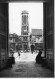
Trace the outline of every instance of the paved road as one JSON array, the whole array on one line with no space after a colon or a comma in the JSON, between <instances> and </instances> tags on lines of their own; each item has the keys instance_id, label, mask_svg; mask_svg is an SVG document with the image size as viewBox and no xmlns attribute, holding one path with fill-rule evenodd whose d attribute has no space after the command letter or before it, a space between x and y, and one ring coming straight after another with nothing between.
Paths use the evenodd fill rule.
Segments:
<instances>
[{"instance_id":1,"label":"paved road","mask_svg":"<svg viewBox=\"0 0 55 79\"><path fill-rule=\"evenodd\" d=\"M16 55L19 55L16 53L14 54L15 60L15 64L12 65L12 68L6 69L0 72L0 77L14 77L12 78L16 77L20 77L23 78L21 77L29 78L27 77L31 78L29 77L33 78L33 77L37 78L40 77L38 78L42 77L40 78L45 77L43 78L48 77L46 78L50 77L53 77L54 75L52 74L54 74L52 70L51 72L51 70L41 66L41 64L36 64L35 60L35 56L36 58L37 53L32 54L30 53L22 53L20 57Z\"/></svg>"}]
</instances>

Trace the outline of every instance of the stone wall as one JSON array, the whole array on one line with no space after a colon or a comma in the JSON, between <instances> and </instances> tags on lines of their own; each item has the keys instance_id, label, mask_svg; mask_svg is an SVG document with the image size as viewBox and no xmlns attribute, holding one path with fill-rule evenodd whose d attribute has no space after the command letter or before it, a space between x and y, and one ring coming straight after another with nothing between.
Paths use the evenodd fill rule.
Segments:
<instances>
[{"instance_id":1,"label":"stone wall","mask_svg":"<svg viewBox=\"0 0 55 79\"><path fill-rule=\"evenodd\" d=\"M44 4L45 9L44 7L45 11L44 9L45 13L44 11L44 19L45 17L44 21L45 19L44 24L44 33L45 47L45 54L47 61L48 66L52 68L54 68L54 0L49 1L51 2L45 3Z\"/></svg>"},{"instance_id":2,"label":"stone wall","mask_svg":"<svg viewBox=\"0 0 55 79\"><path fill-rule=\"evenodd\" d=\"M5 67L7 58L8 56L8 4L6 3L0 3L0 69Z\"/></svg>"}]
</instances>

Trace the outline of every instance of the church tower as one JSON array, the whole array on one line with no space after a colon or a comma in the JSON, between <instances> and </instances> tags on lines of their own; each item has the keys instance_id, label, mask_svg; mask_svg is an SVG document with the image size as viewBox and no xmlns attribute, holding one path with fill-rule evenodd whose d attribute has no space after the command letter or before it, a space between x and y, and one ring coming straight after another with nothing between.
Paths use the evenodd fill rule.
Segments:
<instances>
[{"instance_id":1,"label":"church tower","mask_svg":"<svg viewBox=\"0 0 55 79\"><path fill-rule=\"evenodd\" d=\"M28 35L29 31L29 27L28 20L28 12L26 11L22 11L22 24L21 35Z\"/></svg>"},{"instance_id":2,"label":"church tower","mask_svg":"<svg viewBox=\"0 0 55 79\"><path fill-rule=\"evenodd\" d=\"M29 34L29 30L28 17L28 13L25 9L23 12L22 10L22 25L21 30L21 34L23 41L23 49L27 49L28 47L28 42Z\"/></svg>"}]
</instances>

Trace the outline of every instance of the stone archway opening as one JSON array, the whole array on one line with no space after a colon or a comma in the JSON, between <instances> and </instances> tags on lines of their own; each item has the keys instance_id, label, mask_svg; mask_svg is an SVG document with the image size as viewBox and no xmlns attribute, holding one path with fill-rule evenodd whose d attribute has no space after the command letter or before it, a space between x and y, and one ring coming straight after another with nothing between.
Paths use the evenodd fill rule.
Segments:
<instances>
[{"instance_id":1,"label":"stone archway opening","mask_svg":"<svg viewBox=\"0 0 55 79\"><path fill-rule=\"evenodd\" d=\"M18 57L18 53L16 53L17 52L15 47L17 46L15 45L18 44L19 46L19 43L23 46L20 47L22 47L21 50L22 51L24 51L22 52L21 52L21 56L22 54L23 53L24 53L24 56L29 55L28 54L30 55L29 56L30 58L26 60L29 60L27 61L33 60L33 57L30 56L33 54L30 54L29 53L31 53L30 47L32 43L32 41L35 46L35 50L34 54L36 54L32 56L34 56L35 59L37 57L35 55L38 53L39 48L43 49L44 52L43 44L44 46L43 42L44 43L43 39L42 38L42 43L40 39L43 37L43 2L35 2L37 3L33 2L30 2L26 3L28 2L21 3L23 2L13 3L15 2L11 3L10 1L9 6L9 28L10 40L11 38L10 42L11 42L9 47L12 47L12 44L13 46L13 49L15 52ZM32 35L32 38L30 38L30 35ZM20 41L21 41L22 40L22 45L21 43ZM16 41L16 44L14 44L12 43L15 43ZM23 60L21 57L20 55L20 58ZM18 39L16 37L17 35ZM20 38L21 40L19 41L19 40ZM27 54L25 55L25 52ZM25 59L24 57L24 62L25 60ZM28 56L26 57L28 58ZM19 59L18 60L19 62Z\"/></svg>"},{"instance_id":2,"label":"stone archway opening","mask_svg":"<svg viewBox=\"0 0 55 79\"><path fill-rule=\"evenodd\" d=\"M43 27L44 31L43 29L44 33L43 31L44 35L44 46L45 50L44 48L45 54L45 56L48 66L52 68L53 70L54 66L54 0L35 0L37 1L44 2L44 29ZM4 0L6 1L2 0L0 2L0 19L1 17L0 22L0 27L1 25L0 32L0 69L4 68L5 67L7 63L7 59L9 58L8 53L8 47L9 49L8 44L9 28L9 22L8 15L9 17L8 7L8 3L11 1L12 2L15 0ZM16 0L18 1L20 0Z\"/></svg>"}]
</instances>

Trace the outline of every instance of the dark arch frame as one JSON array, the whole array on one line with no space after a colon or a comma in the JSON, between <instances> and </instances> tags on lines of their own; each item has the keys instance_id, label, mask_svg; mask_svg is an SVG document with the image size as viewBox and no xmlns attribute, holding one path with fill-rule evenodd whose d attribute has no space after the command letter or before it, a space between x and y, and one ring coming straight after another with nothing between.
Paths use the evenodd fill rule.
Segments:
<instances>
[{"instance_id":1,"label":"dark arch frame","mask_svg":"<svg viewBox=\"0 0 55 79\"><path fill-rule=\"evenodd\" d=\"M0 0L0 16L2 19L0 21L1 22L0 25L1 25L0 31L0 69L5 67L7 62L8 56L8 37L9 29L9 25L8 20L9 22L8 15L9 17L8 8L8 3L11 2L20 2L18 1L25 2L32 2L36 1L43 2L44 8L44 46L45 50L44 48L45 53L45 57L47 61L48 66L52 68L53 70L54 66L54 0L33 0L35 1L31 0ZM5 59L3 63L2 59L2 52L4 55L4 57ZM2 26L1 24L1 23L4 24Z\"/></svg>"}]
</instances>

